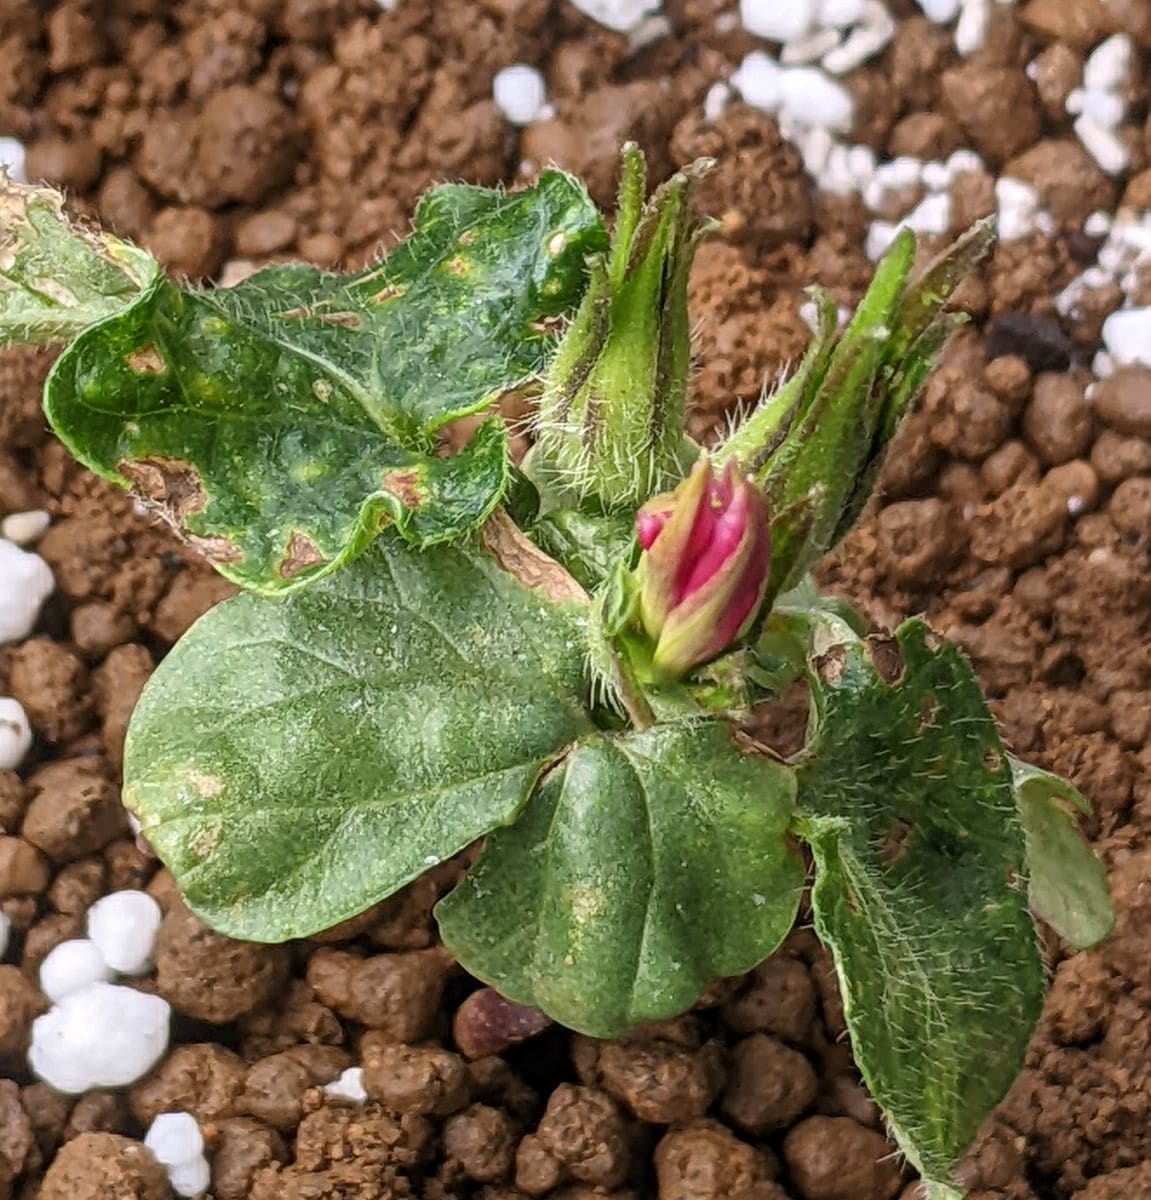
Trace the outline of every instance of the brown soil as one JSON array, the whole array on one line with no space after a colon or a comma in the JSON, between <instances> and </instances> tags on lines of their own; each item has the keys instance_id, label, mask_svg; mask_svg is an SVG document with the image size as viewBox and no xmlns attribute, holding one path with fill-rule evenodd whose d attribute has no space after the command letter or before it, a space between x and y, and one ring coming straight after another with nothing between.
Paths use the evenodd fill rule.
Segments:
<instances>
[{"instance_id":1,"label":"brown soil","mask_svg":"<svg viewBox=\"0 0 1151 1200\"><path fill-rule=\"evenodd\" d=\"M236 945L203 930L132 840L117 799L116 777L127 712L153 665L196 616L232 589L134 512L130 501L79 470L45 433L36 400L47 357L23 352L0 358L0 514L46 506L54 523L39 545L59 584L32 640L0 650L0 692L23 700L39 739L21 775L0 774L0 904L17 931L0 988L0 1197L161 1197L165 1185L132 1142L159 1111L193 1111L210 1137L216 1200L368 1200L375 1197L500 1200L893 1200L906 1185L851 1062L827 957L806 929L706 1010L608 1045L549 1031L525 1048L474 1058L451 1024L475 988L436 947L428 912L452 876L443 871L320 942L275 949ZM856 136L887 152L945 153L963 143L1037 184L1064 231L1007 245L963 294L975 325L954 344L885 474L882 499L825 569L825 580L884 626L921 611L971 655L1012 748L1076 781L1097 808L1090 830L1112 874L1120 926L1101 951L1053 959L1053 991L1023 1074L965 1167L975 1200L1137 1200L1151 1195L1150 903L1151 835L1151 372L1128 371L1088 399L1086 370L1104 312L1065 329L1035 323L1083 261L1082 215L1114 206L1117 187L1068 145L1062 105L1086 46L1125 22L1146 48L1151 30L1139 4L1044 0L1000 8L985 50L964 64L943 34L899 2L900 33L885 55L849 78L862 107ZM585 175L600 201L610 200L619 141L639 140L657 176L702 153L719 160L700 197L723 231L702 248L691 287L699 357L691 426L701 434L756 395L803 350L802 287L818 281L842 304L857 300L869 276L861 203L817 194L770 119L735 104L714 124L702 120L700 98L754 43L715 19L727 6L712 0L667 0L674 33L637 53L557 0L402 0L387 14L371 0L118 0L115 4L2 2L0 25L0 131L29 141L29 172L68 186L74 204L148 246L173 270L198 278L280 256L358 265L402 228L422 188L446 176L486 183L523 178L550 158ZM154 980L177 1012L172 1052L127 1098L99 1093L68 1102L28 1078L22 1059L30 1021L43 1007L34 972L51 946L82 931L84 910L104 891L148 885L167 910ZM517 135L490 103L492 73L515 60L542 64L558 115ZM352 1063L364 1065L368 1104L326 1103L320 1087ZM992 178L975 172L955 184L956 226L986 211ZM1145 166L1143 140L1133 138L1133 179ZM1034 85L1022 66L1042 55Z\"/></svg>"}]
</instances>

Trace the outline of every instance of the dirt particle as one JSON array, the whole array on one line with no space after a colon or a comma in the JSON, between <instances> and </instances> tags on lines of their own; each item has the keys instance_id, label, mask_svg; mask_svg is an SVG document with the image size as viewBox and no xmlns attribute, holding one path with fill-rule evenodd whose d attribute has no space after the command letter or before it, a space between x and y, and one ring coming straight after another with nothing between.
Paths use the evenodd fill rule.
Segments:
<instances>
[{"instance_id":1,"label":"dirt particle","mask_svg":"<svg viewBox=\"0 0 1151 1200\"><path fill-rule=\"evenodd\" d=\"M107 764L98 758L86 757L54 761L38 769L28 780L31 798L21 829L22 837L57 862L67 862L96 853L109 843L128 832L127 821Z\"/></svg>"},{"instance_id":2,"label":"dirt particle","mask_svg":"<svg viewBox=\"0 0 1151 1200\"><path fill-rule=\"evenodd\" d=\"M464 1108L470 1101L469 1076L466 1063L460 1056L434 1046L409 1046L390 1041L377 1033L369 1033L362 1044L363 1082L367 1094L390 1111L400 1114L447 1116ZM425 1021L429 1014L420 1014Z\"/></svg>"},{"instance_id":3,"label":"dirt particle","mask_svg":"<svg viewBox=\"0 0 1151 1200\"><path fill-rule=\"evenodd\" d=\"M1151 438L1151 370L1143 367L1120 367L1112 375L1093 386L1092 399L1096 413L1110 428L1120 434L1143 438Z\"/></svg>"},{"instance_id":4,"label":"dirt particle","mask_svg":"<svg viewBox=\"0 0 1151 1200\"><path fill-rule=\"evenodd\" d=\"M268 1001L282 985L290 961L285 947L234 941L210 930L182 905L175 905L163 919L156 942L156 981L158 993L178 1012L199 1020L219 1024L231 1021Z\"/></svg>"},{"instance_id":5,"label":"dirt particle","mask_svg":"<svg viewBox=\"0 0 1151 1200\"><path fill-rule=\"evenodd\" d=\"M772 1182L777 1172L769 1151L756 1149L739 1139L717 1121L701 1120L667 1133L655 1149L655 1165L658 1182L658 1200L787 1200L787 1192Z\"/></svg>"},{"instance_id":6,"label":"dirt particle","mask_svg":"<svg viewBox=\"0 0 1151 1200\"><path fill-rule=\"evenodd\" d=\"M46 1173L38 1195L39 1200L76 1200L80 1197L90 1197L95 1200L168 1200L170 1192L165 1172L140 1142L111 1133L85 1133L66 1144L59 1152Z\"/></svg>"},{"instance_id":7,"label":"dirt particle","mask_svg":"<svg viewBox=\"0 0 1151 1200\"><path fill-rule=\"evenodd\" d=\"M47 888L51 878L51 866L47 857L38 849L21 838L16 837L0 836L0 898L26 894L40 894Z\"/></svg>"},{"instance_id":8,"label":"dirt particle","mask_svg":"<svg viewBox=\"0 0 1151 1200\"><path fill-rule=\"evenodd\" d=\"M488 1105L476 1104L452 1116L445 1122L443 1134L445 1151L449 1159L455 1160L468 1178L481 1183L495 1183L508 1178L514 1165L517 1140L517 1129L507 1114Z\"/></svg>"},{"instance_id":9,"label":"dirt particle","mask_svg":"<svg viewBox=\"0 0 1151 1200\"><path fill-rule=\"evenodd\" d=\"M756 1137L790 1126L815 1099L819 1086L815 1072L805 1056L777 1039L761 1033L754 1033L738 1042L732 1051L730 1067L721 1107L724 1114L739 1130Z\"/></svg>"},{"instance_id":10,"label":"dirt particle","mask_svg":"<svg viewBox=\"0 0 1151 1200\"><path fill-rule=\"evenodd\" d=\"M221 1046L207 1043L178 1045L147 1078L133 1087L129 1095L132 1112L141 1126L148 1126L159 1113L177 1111L190 1112L201 1124L212 1124L240 1114L246 1071L245 1063L237 1055Z\"/></svg>"},{"instance_id":11,"label":"dirt particle","mask_svg":"<svg viewBox=\"0 0 1151 1200\"><path fill-rule=\"evenodd\" d=\"M793 1184L802 1200L890 1200L899 1192L902 1183L900 1170L893 1157L891 1145L882 1135L847 1118L812 1116L793 1127L783 1141L782 1153Z\"/></svg>"},{"instance_id":12,"label":"dirt particle","mask_svg":"<svg viewBox=\"0 0 1151 1200\"><path fill-rule=\"evenodd\" d=\"M1028 440L1043 464L1050 466L1064 463L1083 454L1090 447L1093 429L1092 407L1081 385L1070 375L1045 372L1036 377L1033 396L1024 413L1024 427Z\"/></svg>"},{"instance_id":13,"label":"dirt particle","mask_svg":"<svg viewBox=\"0 0 1151 1200\"><path fill-rule=\"evenodd\" d=\"M0 1069L6 1068L6 1073L24 1070L23 1057L28 1045L32 1021L48 1008L48 1002L16 966L0 965Z\"/></svg>"},{"instance_id":14,"label":"dirt particle","mask_svg":"<svg viewBox=\"0 0 1151 1200\"><path fill-rule=\"evenodd\" d=\"M630 1161L628 1131L622 1116L614 1101L601 1090L563 1083L551 1095L536 1135L543 1147L563 1165L570 1177L579 1182L607 1188L618 1186L626 1177Z\"/></svg>"},{"instance_id":15,"label":"dirt particle","mask_svg":"<svg viewBox=\"0 0 1151 1200\"><path fill-rule=\"evenodd\" d=\"M13 653L9 668L9 693L22 704L36 735L51 743L67 742L79 736L89 725L92 699L88 693L88 672L81 658L66 646L47 637L35 637L23 643Z\"/></svg>"},{"instance_id":16,"label":"dirt particle","mask_svg":"<svg viewBox=\"0 0 1151 1200\"><path fill-rule=\"evenodd\" d=\"M283 1140L277 1132L264 1123L243 1117L220 1121L216 1125L215 1149L212 1158L212 1186L217 1200L247 1200L256 1173L269 1166L287 1161L287 1153Z\"/></svg>"}]
</instances>

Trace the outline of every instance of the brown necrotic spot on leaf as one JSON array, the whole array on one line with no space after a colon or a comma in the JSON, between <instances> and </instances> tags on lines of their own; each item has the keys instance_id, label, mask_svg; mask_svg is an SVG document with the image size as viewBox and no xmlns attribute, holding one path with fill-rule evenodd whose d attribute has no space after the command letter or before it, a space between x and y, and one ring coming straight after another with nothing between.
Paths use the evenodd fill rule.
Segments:
<instances>
[{"instance_id":1,"label":"brown necrotic spot on leaf","mask_svg":"<svg viewBox=\"0 0 1151 1200\"><path fill-rule=\"evenodd\" d=\"M462 278L466 277L469 273L470 269L466 260L461 256L458 255L446 261L445 268L449 273L457 277Z\"/></svg>"},{"instance_id":2,"label":"brown necrotic spot on leaf","mask_svg":"<svg viewBox=\"0 0 1151 1200\"><path fill-rule=\"evenodd\" d=\"M162 374L166 369L166 363L153 345L148 345L127 355L125 360L132 371L138 374Z\"/></svg>"},{"instance_id":3,"label":"brown necrotic spot on leaf","mask_svg":"<svg viewBox=\"0 0 1151 1200\"><path fill-rule=\"evenodd\" d=\"M908 840L913 828L912 823L902 818L894 819L879 848L878 853L881 862L886 866L890 866L897 862L903 856L907 849Z\"/></svg>"},{"instance_id":4,"label":"brown necrotic spot on leaf","mask_svg":"<svg viewBox=\"0 0 1151 1200\"><path fill-rule=\"evenodd\" d=\"M334 313L322 313L316 314L318 320L325 324L349 328L358 328L362 321L358 314L351 312L336 312Z\"/></svg>"},{"instance_id":5,"label":"brown necrotic spot on leaf","mask_svg":"<svg viewBox=\"0 0 1151 1200\"><path fill-rule=\"evenodd\" d=\"M900 683L906 667L898 644L894 639L873 637L867 640L868 652L875 670L883 681L890 686Z\"/></svg>"},{"instance_id":6,"label":"brown necrotic spot on leaf","mask_svg":"<svg viewBox=\"0 0 1151 1200\"><path fill-rule=\"evenodd\" d=\"M916 734L922 734L925 730L934 725L939 708L939 703L934 694L928 692L922 697L916 726Z\"/></svg>"},{"instance_id":7,"label":"brown necrotic spot on leaf","mask_svg":"<svg viewBox=\"0 0 1151 1200\"><path fill-rule=\"evenodd\" d=\"M186 777L192 788L198 796L204 799L211 799L220 795L224 789L223 781L217 776L196 770L190 770Z\"/></svg>"},{"instance_id":8,"label":"brown necrotic spot on leaf","mask_svg":"<svg viewBox=\"0 0 1151 1200\"><path fill-rule=\"evenodd\" d=\"M191 464L184 461L159 457L149 457L137 460L122 459L117 464L117 468L141 498L159 507L171 519L179 525L187 515L202 510L207 500L199 476Z\"/></svg>"},{"instance_id":9,"label":"brown necrotic spot on leaf","mask_svg":"<svg viewBox=\"0 0 1151 1200\"><path fill-rule=\"evenodd\" d=\"M990 772L994 773L999 771L1002 767L1002 758L998 751L993 747L988 747L984 752L982 756L982 761L985 768Z\"/></svg>"},{"instance_id":10,"label":"brown necrotic spot on leaf","mask_svg":"<svg viewBox=\"0 0 1151 1200\"><path fill-rule=\"evenodd\" d=\"M223 564L229 564L241 561L244 556L244 552L227 538L220 536L207 536L188 534L187 539L188 543L212 563Z\"/></svg>"},{"instance_id":11,"label":"brown necrotic spot on leaf","mask_svg":"<svg viewBox=\"0 0 1151 1200\"><path fill-rule=\"evenodd\" d=\"M829 686L838 686L842 680L846 665L846 652L842 646L834 646L825 653L814 660L814 667L820 679Z\"/></svg>"},{"instance_id":12,"label":"brown necrotic spot on leaf","mask_svg":"<svg viewBox=\"0 0 1151 1200\"><path fill-rule=\"evenodd\" d=\"M407 509L418 509L426 502L427 494L421 471L417 468L388 471L382 476L381 485L383 490L399 499Z\"/></svg>"},{"instance_id":13,"label":"brown necrotic spot on leaf","mask_svg":"<svg viewBox=\"0 0 1151 1200\"><path fill-rule=\"evenodd\" d=\"M277 568L279 575L283 578L291 578L310 568L326 563L326 559L314 542L299 531L293 531L290 538L286 555Z\"/></svg>"},{"instance_id":14,"label":"brown necrotic spot on leaf","mask_svg":"<svg viewBox=\"0 0 1151 1200\"><path fill-rule=\"evenodd\" d=\"M403 295L406 289L396 285L390 285L383 288L371 297L372 302L376 304L382 304L399 297Z\"/></svg>"}]
</instances>

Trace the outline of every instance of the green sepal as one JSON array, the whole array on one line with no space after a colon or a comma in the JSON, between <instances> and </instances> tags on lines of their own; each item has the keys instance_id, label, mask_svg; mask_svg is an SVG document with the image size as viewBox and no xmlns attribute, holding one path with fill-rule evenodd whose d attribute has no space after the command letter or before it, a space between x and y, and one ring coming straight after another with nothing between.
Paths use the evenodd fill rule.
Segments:
<instances>
[{"instance_id":1,"label":"green sepal","mask_svg":"<svg viewBox=\"0 0 1151 1200\"><path fill-rule=\"evenodd\" d=\"M645 202L646 171L642 151L630 143L623 150L618 209L609 252L591 261L589 287L548 368L537 418L537 442L525 466L545 496L556 496L556 506L628 511L678 481L699 451L683 433L684 405L690 368L690 335L687 306L687 280L697 243L712 226L696 219L691 205L695 182L711 163L703 159L672 176Z\"/></svg>"},{"instance_id":2,"label":"green sepal","mask_svg":"<svg viewBox=\"0 0 1151 1200\"><path fill-rule=\"evenodd\" d=\"M763 488L773 513L773 591L786 591L851 528L871 495L886 448L951 334L967 318L943 309L967 273L989 253L994 240L993 224L982 221L930 264L917 280L908 282L916 251L915 236L906 230L899 234L878 266L870 286L846 330L836 337L834 305L816 291L816 320L812 343L796 374L755 410L718 450L719 458L735 457Z\"/></svg>"}]
</instances>

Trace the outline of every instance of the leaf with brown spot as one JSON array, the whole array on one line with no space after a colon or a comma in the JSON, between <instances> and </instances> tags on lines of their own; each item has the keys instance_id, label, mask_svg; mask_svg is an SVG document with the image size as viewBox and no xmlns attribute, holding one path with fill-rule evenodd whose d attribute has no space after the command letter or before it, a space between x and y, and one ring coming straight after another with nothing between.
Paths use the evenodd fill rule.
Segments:
<instances>
[{"instance_id":1,"label":"leaf with brown spot","mask_svg":"<svg viewBox=\"0 0 1151 1200\"><path fill-rule=\"evenodd\" d=\"M855 1059L907 1158L927 1177L943 1185L984 1119L1014 1081L1042 1006L1046 982L1026 897L1027 852L1011 776L994 723L970 666L954 646L936 641L922 622L908 621L890 643L849 640L812 663L809 676L819 720L799 763L798 830L810 843L817 866L811 901L818 934L835 956Z\"/></svg>"},{"instance_id":2,"label":"leaf with brown spot","mask_svg":"<svg viewBox=\"0 0 1151 1200\"><path fill-rule=\"evenodd\" d=\"M268 942L307 936L362 912L416 877L517 816L541 774L572 742L592 729L584 671L584 611L525 589L476 548L443 546L417 552L390 530L348 568L309 588L275 599L243 593L210 609L165 657L145 688L130 725L125 752L125 800L192 908L212 927L232 936Z\"/></svg>"},{"instance_id":3,"label":"leaf with brown spot","mask_svg":"<svg viewBox=\"0 0 1151 1200\"><path fill-rule=\"evenodd\" d=\"M581 185L563 173L549 170L534 187L512 193L453 184L431 191L418 206L412 234L368 270L343 277L302 265L270 266L231 288L205 292L153 277L124 310L81 333L58 359L46 387L46 412L60 439L85 466L149 499L234 582L255 591L296 590L351 562L390 524L415 547L462 538L483 524L504 493L508 481L507 440L501 421L487 421L455 457L436 454L437 432L452 421L482 413L506 391L538 375L555 343L534 325L569 313L585 286L585 258L605 242L601 219ZM180 489L165 463L184 463L196 489ZM468 242L465 276L458 275L461 236ZM558 232L566 239L560 256L548 250Z\"/></svg>"},{"instance_id":4,"label":"leaf with brown spot","mask_svg":"<svg viewBox=\"0 0 1151 1200\"><path fill-rule=\"evenodd\" d=\"M159 273L159 265L145 251L66 215L61 194L53 189L16 183L0 168L0 345L64 343L92 324L105 319L133 304Z\"/></svg>"},{"instance_id":5,"label":"leaf with brown spot","mask_svg":"<svg viewBox=\"0 0 1151 1200\"><path fill-rule=\"evenodd\" d=\"M482 529L481 534L483 545L504 570L529 589L540 593L555 602L588 602L588 593L563 567L526 537L504 509L497 508Z\"/></svg>"},{"instance_id":6,"label":"leaf with brown spot","mask_svg":"<svg viewBox=\"0 0 1151 1200\"><path fill-rule=\"evenodd\" d=\"M166 370L166 364L153 345L148 345L130 353L127 357L128 366L137 374L159 374Z\"/></svg>"}]
</instances>

